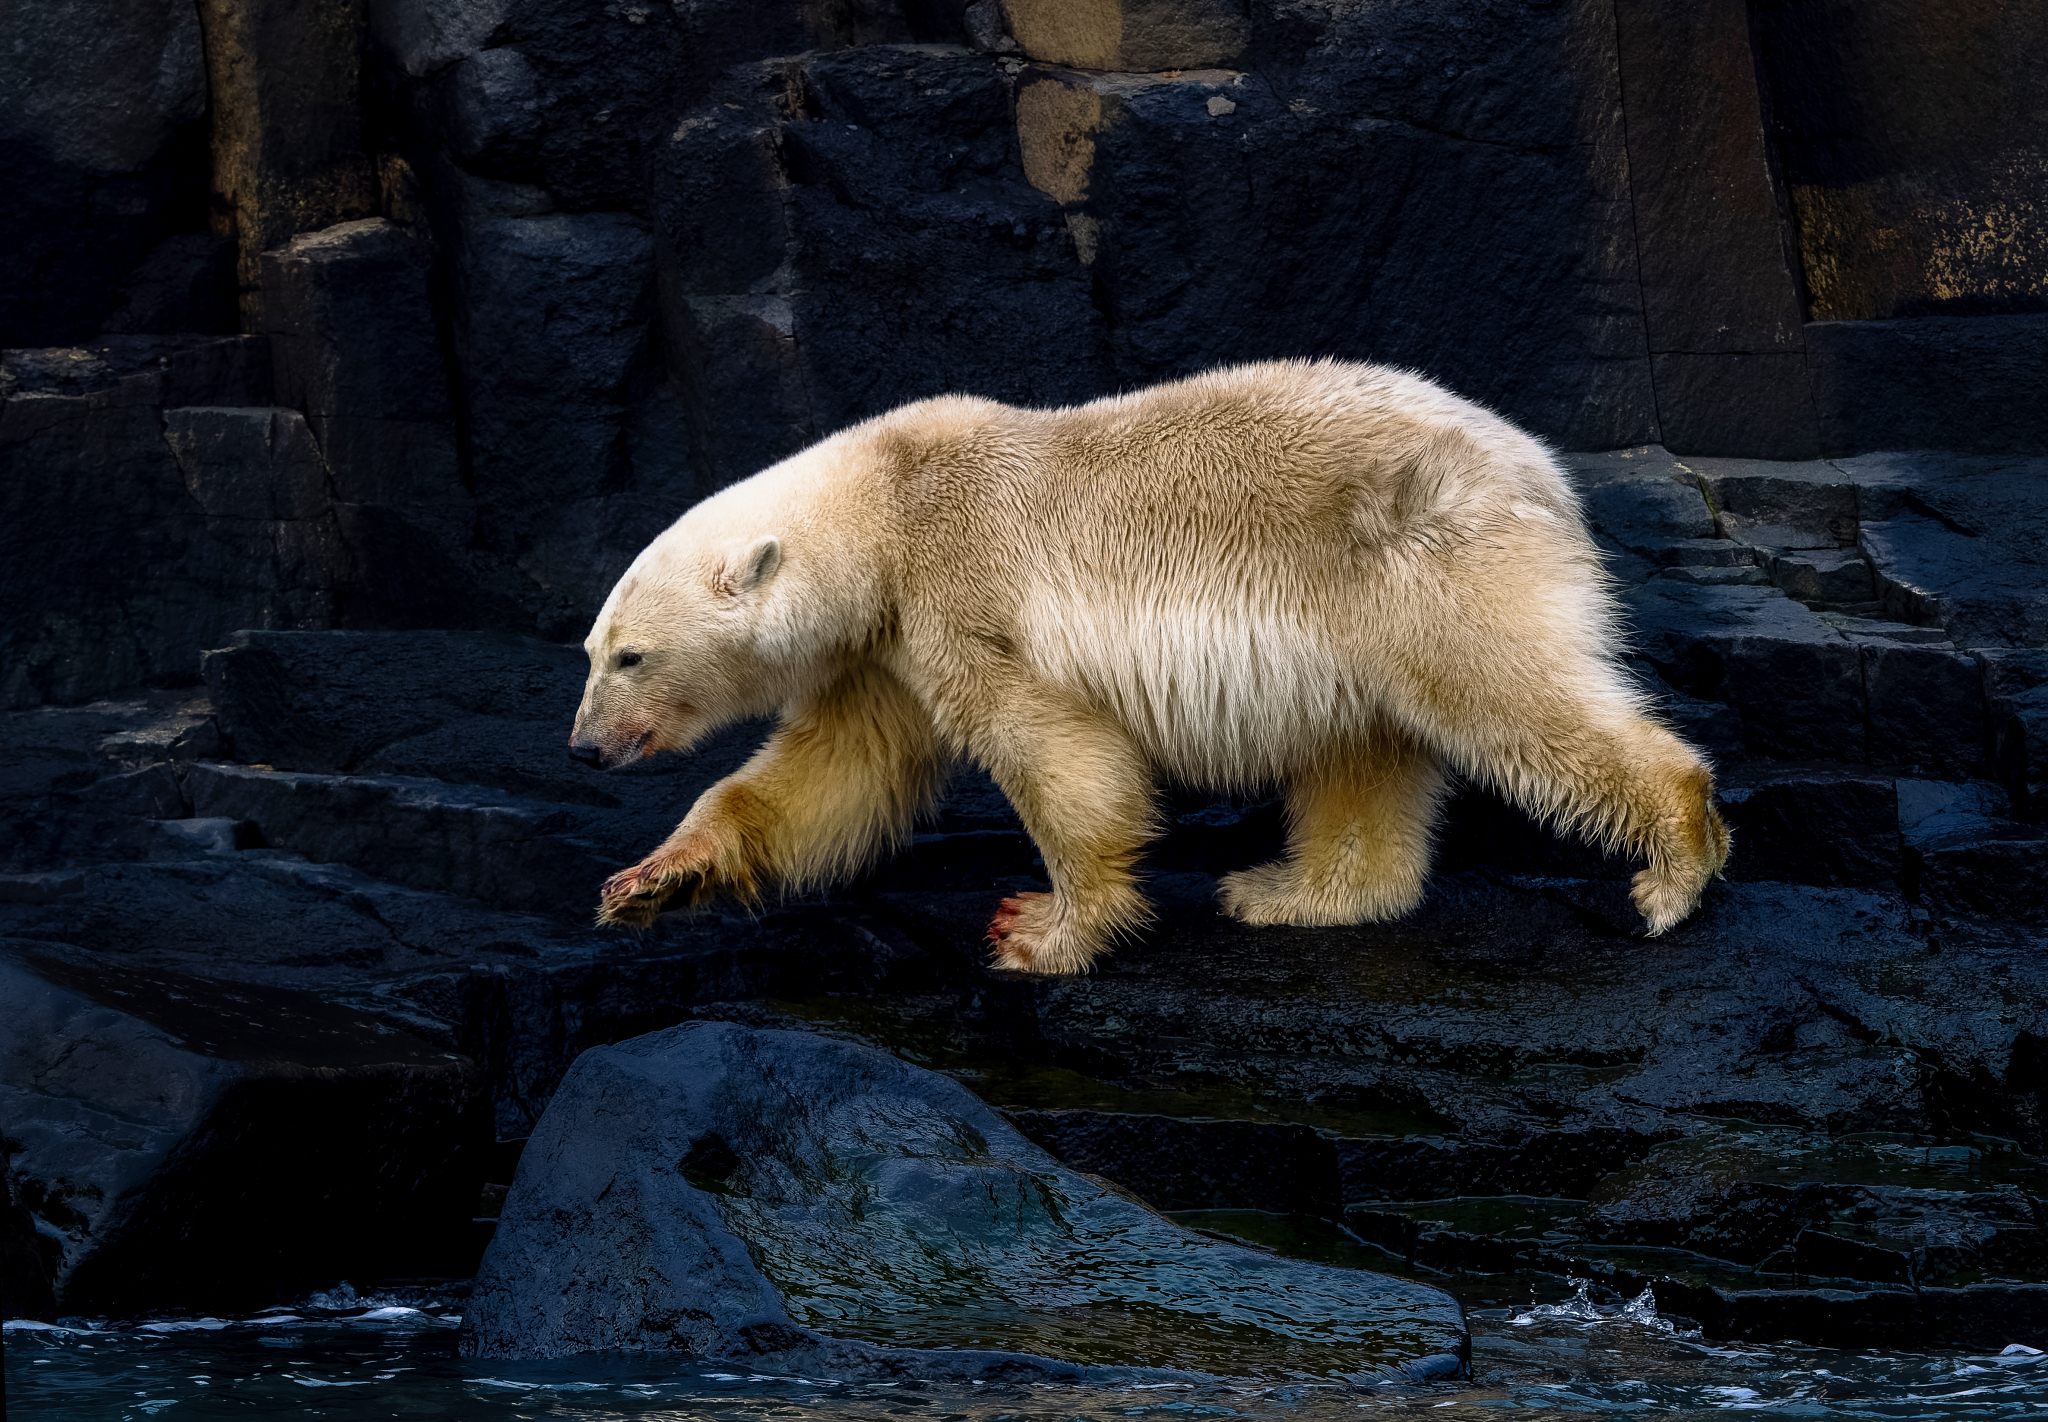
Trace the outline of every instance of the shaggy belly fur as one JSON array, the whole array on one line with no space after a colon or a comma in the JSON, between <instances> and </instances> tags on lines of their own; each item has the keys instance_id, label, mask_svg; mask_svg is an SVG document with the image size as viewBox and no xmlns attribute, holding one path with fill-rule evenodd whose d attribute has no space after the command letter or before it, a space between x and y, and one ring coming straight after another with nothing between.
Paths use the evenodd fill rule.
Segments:
<instances>
[{"instance_id":1,"label":"shaggy belly fur","mask_svg":"<svg viewBox=\"0 0 2048 1422\"><path fill-rule=\"evenodd\" d=\"M1123 726L1159 770L1177 780L1220 790L1249 788L1284 778L1320 745L1363 733L1373 723L1378 703L1367 670L1338 645L1334 630L1306 617L1183 596L1060 597L1046 592L1030 600L1022 639L1039 674L1102 707Z\"/></svg>"}]
</instances>

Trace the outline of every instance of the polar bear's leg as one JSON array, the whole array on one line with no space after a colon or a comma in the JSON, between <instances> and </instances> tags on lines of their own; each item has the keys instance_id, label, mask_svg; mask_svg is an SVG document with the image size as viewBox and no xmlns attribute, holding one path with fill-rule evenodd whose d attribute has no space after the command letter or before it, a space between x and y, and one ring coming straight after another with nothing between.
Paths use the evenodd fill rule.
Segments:
<instances>
[{"instance_id":1,"label":"polar bear's leg","mask_svg":"<svg viewBox=\"0 0 2048 1422\"><path fill-rule=\"evenodd\" d=\"M1728 856L1729 835L1713 806L1712 772L1697 753L1641 711L1612 668L1591 657L1571 658L1532 641L1528 665L1518 665L1508 645L1496 645L1490 663L1453 682L1439 674L1431 686L1415 685L1410 723L1465 775L1498 791L1530 813L1592 842L1646 856L1650 865L1634 876L1633 899L1654 937L1685 918ZM1454 696L1436 689L1455 684Z\"/></svg>"},{"instance_id":2,"label":"polar bear's leg","mask_svg":"<svg viewBox=\"0 0 2048 1422\"><path fill-rule=\"evenodd\" d=\"M1045 974L1084 972L1115 936L1144 923L1150 913L1131 872L1153 828L1152 779L1145 761L1120 727L1077 707L1041 705L1008 713L977 736L973 749L1016 809L1047 865L1053 892L1024 894L1003 900L989 930L993 966Z\"/></svg>"},{"instance_id":3,"label":"polar bear's leg","mask_svg":"<svg viewBox=\"0 0 2048 1422\"><path fill-rule=\"evenodd\" d=\"M1228 914L1249 924L1338 925L1391 919L1409 912L1421 898L1432 855L1432 832L1448 786L1434 754L1413 738L1390 727L1380 729L1350 747L1332 752L1287 782L1288 853L1285 858L1223 877L1218 895Z\"/></svg>"},{"instance_id":4,"label":"polar bear's leg","mask_svg":"<svg viewBox=\"0 0 2048 1422\"><path fill-rule=\"evenodd\" d=\"M602 890L599 922L645 926L677 895L691 905L723 891L751 902L769 882L795 888L857 871L879 850L903 839L917 814L929 806L947 765L928 713L887 672L859 667L785 714L782 725L740 770L706 790L671 836L641 863L609 879Z\"/></svg>"}]
</instances>

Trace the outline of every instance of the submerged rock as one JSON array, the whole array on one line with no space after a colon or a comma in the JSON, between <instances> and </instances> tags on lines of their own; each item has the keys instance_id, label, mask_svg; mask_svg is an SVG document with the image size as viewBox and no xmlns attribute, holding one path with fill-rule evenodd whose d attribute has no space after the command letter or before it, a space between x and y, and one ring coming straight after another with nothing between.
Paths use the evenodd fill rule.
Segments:
<instances>
[{"instance_id":1,"label":"submerged rock","mask_svg":"<svg viewBox=\"0 0 2048 1422\"><path fill-rule=\"evenodd\" d=\"M663 1351L836 1376L1108 1377L1103 1367L1188 1369L1229 1376L1360 1379L1451 1375L1469 1346L1459 1306L1450 1296L1420 1284L1281 1258L1184 1230L1097 1180L1059 1165L957 1083L869 1048L799 1033L695 1022L584 1054L561 1085L527 1148L466 1314L463 1350L474 1357L528 1358L607 1350Z\"/></svg>"}]
</instances>

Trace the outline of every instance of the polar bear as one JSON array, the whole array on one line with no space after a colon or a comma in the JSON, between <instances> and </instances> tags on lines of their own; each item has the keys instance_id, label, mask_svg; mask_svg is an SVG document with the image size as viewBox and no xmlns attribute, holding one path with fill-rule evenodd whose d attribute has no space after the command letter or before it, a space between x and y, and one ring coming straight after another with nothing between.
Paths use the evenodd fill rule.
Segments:
<instances>
[{"instance_id":1,"label":"polar bear","mask_svg":"<svg viewBox=\"0 0 2048 1422\"><path fill-rule=\"evenodd\" d=\"M1410 372L1327 360L1249 364L1071 408L1032 411L956 394L913 403L849 429L699 503L643 550L609 595L585 644L590 667L569 750L601 768L689 745L725 722L774 711L781 725L742 769L705 791L661 847L602 886L600 922L641 926L670 902L828 881L903 839L959 757L979 762L1008 796L1043 855L1052 889L1003 899L989 928L996 966L1046 974L1079 973L1148 914L1132 870L1154 828L1154 785L1161 777L1220 791L1280 786L1290 826L1285 857L1221 879L1222 908L1248 924L1341 925L1400 917L1422 898L1448 772L1488 786L1548 822L1647 858L1632 893L1652 935L1684 919L1729 851L1704 759L1653 718L1617 663L1617 612L1571 487L1543 446L1504 420Z\"/></svg>"}]
</instances>

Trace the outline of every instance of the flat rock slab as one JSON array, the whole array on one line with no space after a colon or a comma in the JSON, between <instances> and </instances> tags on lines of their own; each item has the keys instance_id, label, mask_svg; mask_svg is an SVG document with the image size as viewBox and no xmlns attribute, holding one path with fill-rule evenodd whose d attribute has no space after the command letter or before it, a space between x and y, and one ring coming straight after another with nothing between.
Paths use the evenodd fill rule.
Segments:
<instances>
[{"instance_id":1,"label":"flat rock slab","mask_svg":"<svg viewBox=\"0 0 2048 1422\"><path fill-rule=\"evenodd\" d=\"M1958 647L2041 646L2048 638L2048 458L1970 456L1931 451L1866 455L1837 463L1857 483L1861 521L1858 544L1879 572L1888 615L1944 628Z\"/></svg>"},{"instance_id":2,"label":"flat rock slab","mask_svg":"<svg viewBox=\"0 0 2048 1422\"><path fill-rule=\"evenodd\" d=\"M1380 1275L1289 1260L1182 1229L1098 1181L1061 1166L956 1082L866 1047L797 1033L697 1022L584 1053L562 1084L529 1144L466 1313L463 1350L474 1357L533 1358L597 1351L667 1351L816 1376L1124 1377L1148 1368L1237 1377L1368 1379L1454 1375L1469 1346L1459 1304L1441 1291Z\"/></svg>"}]
</instances>

